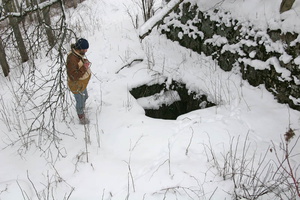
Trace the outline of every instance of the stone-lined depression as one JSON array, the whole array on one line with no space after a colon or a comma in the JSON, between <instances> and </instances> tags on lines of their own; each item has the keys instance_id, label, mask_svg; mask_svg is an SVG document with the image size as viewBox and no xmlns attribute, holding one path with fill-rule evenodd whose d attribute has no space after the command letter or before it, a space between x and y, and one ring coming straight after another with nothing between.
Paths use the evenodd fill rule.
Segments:
<instances>
[{"instance_id":1,"label":"stone-lined depression","mask_svg":"<svg viewBox=\"0 0 300 200\"><path fill-rule=\"evenodd\" d=\"M163 119L175 119L179 116L195 110L202 109L210 107L215 106L215 104L207 100L207 96L203 94L198 94L194 92L191 92L187 89L185 84L174 81L168 85L166 83L149 85L143 85L132 89L130 92L137 100L140 105L144 108L146 116L154 118Z\"/></svg>"}]
</instances>

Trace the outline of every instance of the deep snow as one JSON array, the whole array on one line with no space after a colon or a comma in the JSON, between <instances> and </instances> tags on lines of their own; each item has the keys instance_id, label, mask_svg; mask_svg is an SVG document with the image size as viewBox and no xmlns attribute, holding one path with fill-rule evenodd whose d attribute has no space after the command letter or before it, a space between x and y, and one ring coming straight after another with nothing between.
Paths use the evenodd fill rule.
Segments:
<instances>
[{"instance_id":1,"label":"deep snow","mask_svg":"<svg viewBox=\"0 0 300 200\"><path fill-rule=\"evenodd\" d=\"M18 138L17 127L9 131L1 114L0 189L0 200L37 199L36 191L45 195L42 199L69 199L74 200L119 199L142 200L181 199L230 199L233 191L233 182L229 179L224 182L216 167L217 163L212 159L212 153L221 166L227 159L226 155L233 148L239 159L253 160L254 165L260 161L260 156L267 154L267 161L271 160L275 161L275 153L269 149L275 145L281 157L280 148L284 134L291 128L297 133L290 145L293 146L299 137L300 119L299 112L291 109L286 105L277 103L273 96L262 86L253 87L243 80L238 72L225 72L219 69L215 62L209 57L192 52L167 39L155 30L141 42L128 14L138 12L136 3L130 0L86 0L75 10L70 8L68 23L74 26L81 26L81 36L89 39L90 47L87 56L92 63L93 76L88 87L89 97L87 104L87 110L91 123L86 127L79 125L73 104L68 111L75 117L70 117L68 126L57 119L59 130L67 135L60 135L59 149L62 155L57 159L55 147L52 154L44 154L33 145L27 152L19 151L20 143L7 147L10 138ZM140 103L128 93L131 88L159 80L163 77L184 82L190 90L205 93L218 106L191 112L181 116L176 120L162 120L146 117ZM259 27L278 26L299 31L298 17L297 13L300 7L298 0L296 0L294 9L280 16L278 11L280 0L238 1L226 1L221 4L222 8L231 10L234 17L255 22ZM2 88L0 92L4 105L0 109L2 114L6 106L13 128L16 123L14 107L16 103L11 90L13 83L2 77L0 80ZM217 1L198 1L205 10L216 5ZM142 62L116 72L123 66L138 58L144 58ZM47 67L51 61L46 58L37 61L41 67ZM294 166L299 166L299 155L290 158ZM300 154L299 141L292 154ZM287 18L286 22L278 25L276 22L283 17ZM86 146L85 139L87 133L90 137L90 143ZM262 199L272 198L266 196ZM70 99L74 98L69 94Z\"/></svg>"}]
</instances>

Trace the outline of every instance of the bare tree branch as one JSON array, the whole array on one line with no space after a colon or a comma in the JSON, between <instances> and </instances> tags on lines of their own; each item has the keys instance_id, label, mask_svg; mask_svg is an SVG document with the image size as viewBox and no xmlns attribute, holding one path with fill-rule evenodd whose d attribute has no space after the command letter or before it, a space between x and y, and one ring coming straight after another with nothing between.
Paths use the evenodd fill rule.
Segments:
<instances>
[{"instance_id":1,"label":"bare tree branch","mask_svg":"<svg viewBox=\"0 0 300 200\"><path fill-rule=\"evenodd\" d=\"M183 0L174 0L170 2L166 5L166 7L162 9L162 10L157 13L157 18L156 18L152 20L150 19L141 26L140 31L139 37L142 39L143 39L150 34L153 28L161 23L166 16L167 16L183 2Z\"/></svg>"},{"instance_id":2,"label":"bare tree branch","mask_svg":"<svg viewBox=\"0 0 300 200\"><path fill-rule=\"evenodd\" d=\"M43 10L49 7L50 7L55 4L61 2L61 0L53 0L45 2L44 2L34 6L33 7L21 8L20 12L8 12L4 13L0 11L2 15L0 15L0 21L2 21L9 17L15 17L20 18L37 11L39 10Z\"/></svg>"}]
</instances>

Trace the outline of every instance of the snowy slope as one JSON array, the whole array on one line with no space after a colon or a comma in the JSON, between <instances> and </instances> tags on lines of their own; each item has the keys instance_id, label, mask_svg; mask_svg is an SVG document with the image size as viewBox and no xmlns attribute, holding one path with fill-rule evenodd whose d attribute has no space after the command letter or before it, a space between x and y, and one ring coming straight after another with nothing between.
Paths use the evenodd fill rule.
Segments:
<instances>
[{"instance_id":1,"label":"snowy slope","mask_svg":"<svg viewBox=\"0 0 300 200\"><path fill-rule=\"evenodd\" d=\"M300 119L299 112L291 109L286 105L278 104L271 94L265 90L264 86L252 87L240 77L239 73L221 71L212 59L186 49L158 34L155 30L141 42L128 14L128 9L132 12L136 12L137 6L132 0L86 0L75 11L71 9L69 22L75 26L84 18L84 24L81 35L89 40L90 48L87 55L92 64L93 76L88 87L89 97L87 104L87 110L91 123L87 126L78 125L75 108L71 106L69 111L72 116L67 125L57 120L58 127L61 132L59 146L46 154L33 146L27 151L18 151L20 143L8 147L11 138L17 140L18 134L17 129L9 130L2 117L1 126L0 156L1 160L0 171L0 200L33 199L59 199L82 200L111 199L115 200L128 199L132 200L191 199L231 199L234 185L232 179L223 180L222 168L236 153L236 159L233 163L239 164L244 158L252 170L265 154L265 163L271 161L276 163L274 146L281 158L280 146L283 140L283 136L289 128L295 129L296 136L289 145L293 146L299 137ZM181 116L176 120L162 120L146 117L143 109L129 93L131 88L159 80L162 76L184 82L190 90L205 92L218 106L192 112ZM233 13L239 17L250 7L256 7L261 1L239 1L235 4L223 2L224 8L240 11ZM14 99L10 88L12 83L7 79L1 78L0 83L3 88L0 92L6 108L13 107L9 99ZM263 12L268 16L280 1L276 0L276 4L265 0ZM144 58L143 62L135 64L116 73L120 68L138 58ZM299 166L299 154L290 159L294 166ZM299 142L293 150L293 155L300 153ZM273 198L272 194L261 198L265 200ZM208 7L216 4L209 5L206 1L198 1ZM40 61L46 66L49 60ZM12 119L15 112L9 109ZM90 137L90 142L86 143L85 137ZM6 109L0 106L1 114ZM297 29L300 25L290 24ZM281 16L276 15L276 20Z\"/></svg>"}]
</instances>

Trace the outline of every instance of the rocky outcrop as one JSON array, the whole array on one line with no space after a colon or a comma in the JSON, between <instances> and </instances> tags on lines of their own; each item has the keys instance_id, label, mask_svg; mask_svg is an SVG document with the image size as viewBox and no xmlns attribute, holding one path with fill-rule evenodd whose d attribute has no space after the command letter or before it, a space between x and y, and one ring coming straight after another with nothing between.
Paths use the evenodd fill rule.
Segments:
<instances>
[{"instance_id":1,"label":"rocky outcrop","mask_svg":"<svg viewBox=\"0 0 300 200\"><path fill-rule=\"evenodd\" d=\"M240 22L230 17L230 13L215 9L213 12L203 12L199 10L197 6L190 3L183 3L167 17L165 18L164 23L160 25L159 30L169 38L174 41L178 41L180 45L193 50L213 57L218 63L221 68L226 71L231 71L234 66L239 66L243 79L247 80L251 85L256 86L264 84L268 91L270 91L279 102L288 104L293 109L300 110L300 59L299 55L300 47L300 36L296 33L282 33L281 30L255 30L250 23Z\"/></svg>"}]
</instances>

